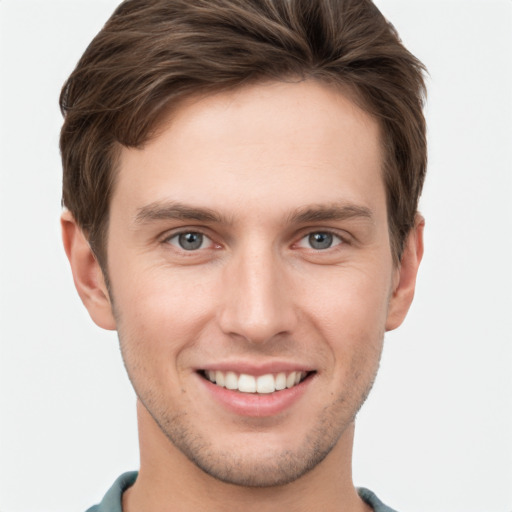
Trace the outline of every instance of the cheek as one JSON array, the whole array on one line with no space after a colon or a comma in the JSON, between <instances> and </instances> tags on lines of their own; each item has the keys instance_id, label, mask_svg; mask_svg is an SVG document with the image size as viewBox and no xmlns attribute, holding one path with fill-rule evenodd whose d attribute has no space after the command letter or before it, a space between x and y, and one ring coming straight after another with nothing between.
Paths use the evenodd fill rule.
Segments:
<instances>
[{"instance_id":1,"label":"cheek","mask_svg":"<svg viewBox=\"0 0 512 512\"><path fill-rule=\"evenodd\" d=\"M302 286L295 291L295 296L303 298L303 310L310 313L321 321L321 324L332 330L339 330L343 332L351 332L354 328L356 333L370 331L376 328L380 331L386 319L389 300L391 276L389 272L379 271L369 272L364 269L357 269L351 268L316 274L313 279L307 278L302 278Z\"/></svg>"},{"instance_id":2,"label":"cheek","mask_svg":"<svg viewBox=\"0 0 512 512\"><path fill-rule=\"evenodd\" d=\"M388 305L389 279L380 277L378 272L372 275L361 272L350 272L342 271L321 279L315 279L315 285L309 293L297 292L296 295L304 298L301 308L304 316L326 342L334 362L334 367L350 372L354 369L378 365L385 329Z\"/></svg>"},{"instance_id":3,"label":"cheek","mask_svg":"<svg viewBox=\"0 0 512 512\"><path fill-rule=\"evenodd\" d=\"M159 269L142 272L138 276L135 272L127 273L133 277L129 280L121 279L118 273L117 280L112 279L114 308L120 339L127 357L131 360L139 360L154 361L157 368L159 361L166 361L164 367L176 360L180 353L194 346L211 315L211 306L214 301L211 295L212 286L208 284L208 277L199 275L192 276Z\"/></svg>"}]
</instances>

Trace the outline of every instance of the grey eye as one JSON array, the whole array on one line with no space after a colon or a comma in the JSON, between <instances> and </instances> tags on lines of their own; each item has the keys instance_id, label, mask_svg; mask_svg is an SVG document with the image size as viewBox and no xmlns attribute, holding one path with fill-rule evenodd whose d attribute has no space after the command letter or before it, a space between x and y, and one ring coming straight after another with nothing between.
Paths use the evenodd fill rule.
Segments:
<instances>
[{"instance_id":1,"label":"grey eye","mask_svg":"<svg viewBox=\"0 0 512 512\"><path fill-rule=\"evenodd\" d=\"M193 232L187 233L182 233L177 236L179 246L183 249L189 251L196 250L202 247L204 241L204 237L201 233Z\"/></svg>"},{"instance_id":2,"label":"grey eye","mask_svg":"<svg viewBox=\"0 0 512 512\"><path fill-rule=\"evenodd\" d=\"M308 240L309 244L313 249L320 250L327 249L331 247L333 243L333 236L331 233L323 232L315 232L317 233L312 233L308 236Z\"/></svg>"}]
</instances>

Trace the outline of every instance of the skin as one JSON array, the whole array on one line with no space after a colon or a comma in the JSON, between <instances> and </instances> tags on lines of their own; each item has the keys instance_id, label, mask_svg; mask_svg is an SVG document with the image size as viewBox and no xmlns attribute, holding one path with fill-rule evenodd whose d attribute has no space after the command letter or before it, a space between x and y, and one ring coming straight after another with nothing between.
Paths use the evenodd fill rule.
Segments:
<instances>
[{"instance_id":1,"label":"skin","mask_svg":"<svg viewBox=\"0 0 512 512\"><path fill-rule=\"evenodd\" d=\"M337 89L312 80L295 83L273 82L191 99L179 105L157 135L141 149L121 149L117 182L111 202L107 245L110 294L84 235L68 211L62 217L64 243L79 294L97 325L118 331L126 368L137 393L141 464L138 480L123 496L123 510L224 510L229 502L230 509L276 511L290 506L292 510L367 510L352 485L351 466L354 420L374 381L382 349L384 332L400 326L413 298L416 275L423 251L421 217L408 237L400 266L394 265L389 240L379 125ZM307 367L310 373L300 398L276 414L257 416L238 415L212 398L198 369L242 364L252 366L272 364ZM202 233L203 243L197 250L184 250L180 245L179 233ZM311 234L332 233L332 246L320 249L312 244Z\"/></svg>"}]
</instances>

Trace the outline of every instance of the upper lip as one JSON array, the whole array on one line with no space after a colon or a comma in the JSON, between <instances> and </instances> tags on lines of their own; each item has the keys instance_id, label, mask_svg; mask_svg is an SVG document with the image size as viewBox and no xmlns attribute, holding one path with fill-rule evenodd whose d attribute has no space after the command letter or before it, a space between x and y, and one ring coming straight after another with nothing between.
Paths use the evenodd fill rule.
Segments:
<instances>
[{"instance_id":1,"label":"upper lip","mask_svg":"<svg viewBox=\"0 0 512 512\"><path fill-rule=\"evenodd\" d=\"M205 370L208 371L219 371L226 372L231 371L240 374L246 374L255 376L259 376L267 374L275 374L283 372L287 373L288 372L297 371L308 372L315 371L315 369L309 365L296 362L286 361L273 361L262 363L258 363L243 361L224 361L226 362L211 363L197 368L197 371Z\"/></svg>"}]
</instances>

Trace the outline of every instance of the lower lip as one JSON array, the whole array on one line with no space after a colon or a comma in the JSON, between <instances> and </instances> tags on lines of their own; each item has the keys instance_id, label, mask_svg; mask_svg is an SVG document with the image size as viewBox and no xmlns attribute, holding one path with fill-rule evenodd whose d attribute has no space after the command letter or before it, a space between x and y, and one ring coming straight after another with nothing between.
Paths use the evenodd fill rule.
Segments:
<instances>
[{"instance_id":1,"label":"lower lip","mask_svg":"<svg viewBox=\"0 0 512 512\"><path fill-rule=\"evenodd\" d=\"M293 387L267 394L247 393L227 389L219 386L200 376L199 377L206 388L211 394L216 401L229 411L238 415L252 417L265 417L277 415L286 410L296 403L305 392L312 380L312 376L309 376L299 384Z\"/></svg>"}]
</instances>

